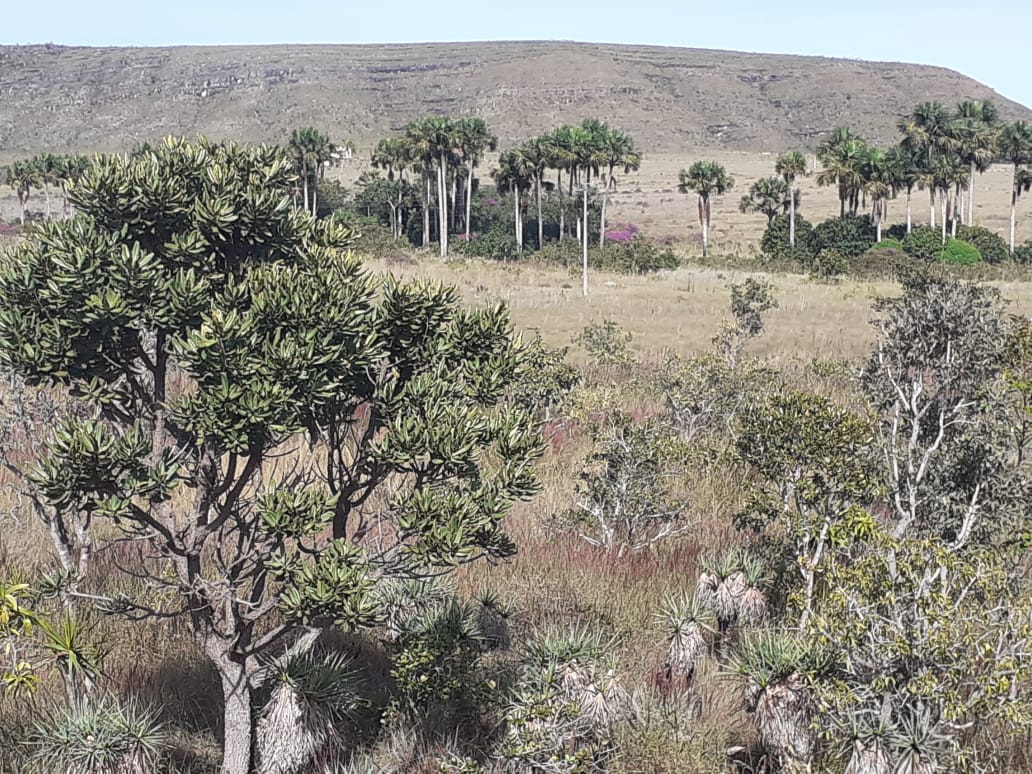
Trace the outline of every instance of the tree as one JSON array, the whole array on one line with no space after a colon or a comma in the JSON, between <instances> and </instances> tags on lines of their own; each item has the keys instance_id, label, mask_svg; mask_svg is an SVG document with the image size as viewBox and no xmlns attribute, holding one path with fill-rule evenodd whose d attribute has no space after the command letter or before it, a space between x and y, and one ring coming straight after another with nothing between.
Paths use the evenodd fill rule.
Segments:
<instances>
[{"instance_id":1,"label":"tree","mask_svg":"<svg viewBox=\"0 0 1032 774\"><path fill-rule=\"evenodd\" d=\"M824 168L817 176L817 184L823 186L833 185L837 186L840 205L840 217L845 217L848 206L849 214L855 216L858 210L860 195L864 181L862 168L867 152L867 146L863 139L857 136L848 127L840 127L835 130L830 138L817 148L817 156Z\"/></svg>"},{"instance_id":2,"label":"tree","mask_svg":"<svg viewBox=\"0 0 1032 774\"><path fill-rule=\"evenodd\" d=\"M1004 127L999 137L999 149L1001 158L1012 166L1011 208L1010 227L1010 252L1013 257L1015 246L1016 218L1016 205L1021 194L1032 189L1032 174L1025 167L1032 163L1032 125L1024 121L1017 121Z\"/></svg>"},{"instance_id":3,"label":"tree","mask_svg":"<svg viewBox=\"0 0 1032 774\"><path fill-rule=\"evenodd\" d=\"M582 253L582 294L588 296L589 204L592 174L598 174L600 166L604 158L603 146L606 129L605 124L596 119L585 119L580 127L574 127L563 135L569 143L569 152L572 160L571 175L571 187L575 180L581 190L582 210L579 223Z\"/></svg>"},{"instance_id":4,"label":"tree","mask_svg":"<svg viewBox=\"0 0 1032 774\"><path fill-rule=\"evenodd\" d=\"M968 185L967 226L974 226L974 180L976 173L985 173L994 161L997 140L999 135L999 116L995 105L991 102L964 101L958 105L953 118L952 132L955 138L959 156L969 167Z\"/></svg>"},{"instance_id":5,"label":"tree","mask_svg":"<svg viewBox=\"0 0 1032 774\"><path fill-rule=\"evenodd\" d=\"M955 139L952 130L950 112L939 102L929 101L917 105L909 116L900 119L896 125L902 136L901 143L923 157L922 164L927 176L934 177L933 169L935 158L938 154L953 150L955 146ZM928 185L930 201L930 226L935 228L936 185Z\"/></svg>"},{"instance_id":6,"label":"tree","mask_svg":"<svg viewBox=\"0 0 1032 774\"><path fill-rule=\"evenodd\" d=\"M615 171L618 167L622 167L625 175L640 168L641 158L640 154L634 150L633 138L620 130L608 128L603 124L600 139L599 157L601 166L605 168L602 190L600 224L599 246L604 247L606 222L606 209L608 194L611 189L615 189L616 183Z\"/></svg>"},{"instance_id":7,"label":"tree","mask_svg":"<svg viewBox=\"0 0 1032 774\"><path fill-rule=\"evenodd\" d=\"M799 192L792 187L789 183L779 176L773 176L760 179L753 183L748 193L740 199L739 209L742 213L761 212L767 217L767 226L779 214L794 213L795 206L799 198ZM796 200L793 202L790 196Z\"/></svg>"},{"instance_id":8,"label":"tree","mask_svg":"<svg viewBox=\"0 0 1032 774\"><path fill-rule=\"evenodd\" d=\"M442 116L431 116L411 122L406 128L406 138L411 147L413 156L422 159L425 165L435 171L437 180L438 224L438 234L441 258L448 256L449 209L448 184L449 166L456 158L455 149L460 142L459 131L455 120Z\"/></svg>"},{"instance_id":9,"label":"tree","mask_svg":"<svg viewBox=\"0 0 1032 774\"><path fill-rule=\"evenodd\" d=\"M533 159L525 153L525 148L519 147L504 152L500 155L499 166L493 173L499 191L508 190L513 199L514 215L514 233L518 248L522 253L523 245L523 229L524 221L522 205L523 195L529 188L536 175Z\"/></svg>"},{"instance_id":10,"label":"tree","mask_svg":"<svg viewBox=\"0 0 1032 774\"><path fill-rule=\"evenodd\" d=\"M687 193L695 192L698 196L698 213L702 231L703 257L708 256L708 238L711 219L711 196L722 195L733 188L734 182L720 163L712 161L697 161L687 170L682 169L679 174L678 192Z\"/></svg>"},{"instance_id":11,"label":"tree","mask_svg":"<svg viewBox=\"0 0 1032 774\"><path fill-rule=\"evenodd\" d=\"M330 141L328 137L313 127L305 127L293 131L287 147L300 173L303 195L304 208L314 216L317 211L317 202L316 185L323 175L324 166L330 162L335 152L335 147Z\"/></svg>"},{"instance_id":12,"label":"tree","mask_svg":"<svg viewBox=\"0 0 1032 774\"><path fill-rule=\"evenodd\" d=\"M795 227L798 193L795 186L797 177L807 175L807 164L804 154L798 151L790 151L779 156L775 164L775 172L782 177L789 187L789 244L791 248L795 249Z\"/></svg>"},{"instance_id":13,"label":"tree","mask_svg":"<svg viewBox=\"0 0 1032 774\"><path fill-rule=\"evenodd\" d=\"M491 134L485 122L479 118L471 117L457 120L456 128L459 148L466 167L465 214L465 237L468 242L471 232L471 217L473 174L476 167L485 151L494 151L497 146L497 138ZM539 211L540 209L540 188L539 190Z\"/></svg>"},{"instance_id":14,"label":"tree","mask_svg":"<svg viewBox=\"0 0 1032 774\"><path fill-rule=\"evenodd\" d=\"M532 464L542 448L532 419L501 402L507 385L521 365L522 351L503 309L463 310L454 290L427 282L405 283L371 277L347 249L353 234L332 220L319 221L289 206L297 179L283 150L170 139L149 156L97 158L68 192L78 213L71 220L46 222L6 258L0 271L0 364L33 382L68 385L82 407L61 421L38 462L38 487L57 512L82 512L107 526L96 538L131 539L149 548L134 573L175 603L158 610L131 596L107 600L106 606L135 616L183 614L220 678L224 697L224 774L248 774L252 769L254 688L270 648L304 653L327 626L361 627L378 616L371 593L379 579L435 575L480 557L505 557L515 550L501 523L512 502L536 491Z\"/></svg>"},{"instance_id":15,"label":"tree","mask_svg":"<svg viewBox=\"0 0 1032 774\"><path fill-rule=\"evenodd\" d=\"M37 184L37 178L34 170L30 164L23 160L16 161L7 167L5 175L7 184L15 190L20 206L20 222L24 227L28 201L32 187Z\"/></svg>"},{"instance_id":16,"label":"tree","mask_svg":"<svg viewBox=\"0 0 1032 774\"><path fill-rule=\"evenodd\" d=\"M542 137L532 138L521 147L521 152L526 162L527 168L531 173L535 190L537 217L537 248L541 249L544 244L544 227L542 207L542 198L544 183L544 176L550 161L550 152L546 140Z\"/></svg>"},{"instance_id":17,"label":"tree","mask_svg":"<svg viewBox=\"0 0 1032 774\"><path fill-rule=\"evenodd\" d=\"M906 205L907 209L906 232L908 236L912 230L912 195L914 188L921 184L923 178L921 172L922 155L905 144L898 144L889 149L886 154L885 161L888 167L888 174L896 188L906 191Z\"/></svg>"}]
</instances>

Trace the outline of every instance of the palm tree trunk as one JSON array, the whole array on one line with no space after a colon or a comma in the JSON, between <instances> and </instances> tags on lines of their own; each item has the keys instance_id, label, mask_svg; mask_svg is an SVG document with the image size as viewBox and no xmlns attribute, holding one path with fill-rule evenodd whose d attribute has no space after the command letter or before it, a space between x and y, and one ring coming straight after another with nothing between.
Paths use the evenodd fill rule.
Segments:
<instances>
[{"instance_id":1,"label":"palm tree trunk","mask_svg":"<svg viewBox=\"0 0 1032 774\"><path fill-rule=\"evenodd\" d=\"M935 204L935 194L934 189L930 189L929 193L930 201L930 227L934 229L936 225Z\"/></svg>"},{"instance_id":2,"label":"palm tree trunk","mask_svg":"<svg viewBox=\"0 0 1032 774\"><path fill-rule=\"evenodd\" d=\"M309 188L308 186L309 178L306 164L302 166L303 184L303 199L304 207L306 212L310 212L309 193Z\"/></svg>"},{"instance_id":3,"label":"palm tree trunk","mask_svg":"<svg viewBox=\"0 0 1032 774\"><path fill-rule=\"evenodd\" d=\"M972 160L970 167L970 171L968 185L968 200L967 223L969 227L974 225L973 217L974 209L973 199L974 183L974 179L976 172L975 164Z\"/></svg>"},{"instance_id":4,"label":"palm tree trunk","mask_svg":"<svg viewBox=\"0 0 1032 774\"><path fill-rule=\"evenodd\" d=\"M514 180L510 187L510 191L513 198L514 212L514 236L517 243L518 251L522 252L521 231L521 223L519 201L519 195L517 185Z\"/></svg>"},{"instance_id":5,"label":"palm tree trunk","mask_svg":"<svg viewBox=\"0 0 1032 774\"><path fill-rule=\"evenodd\" d=\"M708 257L708 229L709 225L708 210L708 201L700 195L698 203L699 218L702 230L703 258Z\"/></svg>"},{"instance_id":6,"label":"palm tree trunk","mask_svg":"<svg viewBox=\"0 0 1032 774\"><path fill-rule=\"evenodd\" d=\"M447 198L448 194L447 187L447 159L445 153L441 151L438 173L439 207L439 225L440 257L447 257L448 253L448 203Z\"/></svg>"},{"instance_id":7,"label":"palm tree trunk","mask_svg":"<svg viewBox=\"0 0 1032 774\"><path fill-rule=\"evenodd\" d=\"M565 235L565 216L563 194L562 180L561 178L562 170L557 168L557 186L559 209L559 230L558 241L561 242Z\"/></svg>"},{"instance_id":8,"label":"palm tree trunk","mask_svg":"<svg viewBox=\"0 0 1032 774\"><path fill-rule=\"evenodd\" d=\"M912 192L908 187L907 194L907 211L906 234L910 235L912 228Z\"/></svg>"},{"instance_id":9,"label":"palm tree trunk","mask_svg":"<svg viewBox=\"0 0 1032 774\"><path fill-rule=\"evenodd\" d=\"M536 197L537 211L538 233L538 251L543 247L543 237L542 200L542 192L543 174L539 173L536 178Z\"/></svg>"},{"instance_id":10,"label":"palm tree trunk","mask_svg":"<svg viewBox=\"0 0 1032 774\"><path fill-rule=\"evenodd\" d=\"M430 241L430 207L431 197L430 178L429 171L425 169L423 172L424 184L424 189L423 197L424 201L423 212L423 229L422 246L427 247Z\"/></svg>"},{"instance_id":11,"label":"palm tree trunk","mask_svg":"<svg viewBox=\"0 0 1032 774\"><path fill-rule=\"evenodd\" d=\"M942 244L945 245L947 238L947 203L948 193L944 191L941 200L941 211L942 209L941 230Z\"/></svg>"},{"instance_id":12,"label":"palm tree trunk","mask_svg":"<svg viewBox=\"0 0 1032 774\"><path fill-rule=\"evenodd\" d=\"M1013 257L1015 250L1016 216L1017 188L1016 190L1016 184L1012 186L1011 210L1010 217L1010 255Z\"/></svg>"},{"instance_id":13,"label":"palm tree trunk","mask_svg":"<svg viewBox=\"0 0 1032 774\"><path fill-rule=\"evenodd\" d=\"M794 249L795 245L795 191L794 180L789 187L789 203L790 225L790 247Z\"/></svg>"},{"instance_id":14,"label":"palm tree trunk","mask_svg":"<svg viewBox=\"0 0 1032 774\"><path fill-rule=\"evenodd\" d=\"M599 248L604 247L606 220L606 214L607 196L610 184L612 180L612 168L611 166L609 175L605 181L605 185L602 191L601 209L600 218L600 225Z\"/></svg>"},{"instance_id":15,"label":"palm tree trunk","mask_svg":"<svg viewBox=\"0 0 1032 774\"><path fill-rule=\"evenodd\" d=\"M473 168L473 161L471 156L467 170L465 211L465 237L468 242L471 234L471 212L472 190Z\"/></svg>"},{"instance_id":16,"label":"palm tree trunk","mask_svg":"<svg viewBox=\"0 0 1032 774\"><path fill-rule=\"evenodd\" d=\"M589 292L588 285L588 243L587 230L585 226L584 233L584 237L582 241L582 264L583 296L587 297ZM583 203L582 212L582 221L586 226L588 213L588 187L585 183L582 199Z\"/></svg>"}]
</instances>

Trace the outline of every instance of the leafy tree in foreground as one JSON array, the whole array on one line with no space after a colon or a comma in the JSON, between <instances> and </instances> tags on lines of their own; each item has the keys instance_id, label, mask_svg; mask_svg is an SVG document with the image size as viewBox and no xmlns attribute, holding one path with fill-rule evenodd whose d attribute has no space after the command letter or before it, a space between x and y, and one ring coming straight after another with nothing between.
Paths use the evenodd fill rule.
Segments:
<instances>
[{"instance_id":1,"label":"leafy tree in foreground","mask_svg":"<svg viewBox=\"0 0 1032 774\"><path fill-rule=\"evenodd\" d=\"M734 181L727 173L725 168L720 163L709 161L700 161L694 163L689 169L680 171L678 190L682 193L695 192L698 196L698 210L703 240L703 257L708 256L708 237L711 220L711 195L722 195L733 188Z\"/></svg>"},{"instance_id":2,"label":"leafy tree in foreground","mask_svg":"<svg viewBox=\"0 0 1032 774\"><path fill-rule=\"evenodd\" d=\"M68 192L78 214L72 220L47 222L0 263L0 363L33 382L68 385L82 409L63 420L38 461L38 487L54 511L107 522L104 533L146 545L140 568L154 589L145 601L123 596L106 605L134 616L183 614L221 679L224 697L224 774L248 774L255 742L254 693L264 653L292 642L291 653L304 653L323 627L360 626L378 618L372 591L381 579L435 575L482 556L505 557L515 550L500 524L512 503L537 489L531 466L542 448L531 419L501 400L524 356L503 309L465 310L448 287L371 278L347 249L352 234L334 221L316 221L289 203L296 178L283 151L171 139L148 155L97 159Z\"/></svg>"}]
</instances>

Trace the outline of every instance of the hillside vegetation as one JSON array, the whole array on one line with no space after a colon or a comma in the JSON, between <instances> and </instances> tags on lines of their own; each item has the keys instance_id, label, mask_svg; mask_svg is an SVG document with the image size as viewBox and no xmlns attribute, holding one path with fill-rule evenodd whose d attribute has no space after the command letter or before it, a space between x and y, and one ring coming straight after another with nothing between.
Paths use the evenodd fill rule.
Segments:
<instances>
[{"instance_id":1,"label":"hillside vegetation","mask_svg":"<svg viewBox=\"0 0 1032 774\"><path fill-rule=\"evenodd\" d=\"M47 45L0 48L0 164L26 152L123 149L168 133L278 142L296 126L315 122L337 136L367 142L425 114L478 115L489 122L503 143L524 139L550 126L596 114L632 133L651 152L673 152L693 147L778 151L790 147L815 147L835 126L850 125L873 142L884 142L895 136L895 118L920 101L994 100L1005 120L1031 118L1032 112L971 79L947 69L907 64L675 48L557 42L489 42L452 44L137 48L75 48Z\"/></svg>"}]
</instances>

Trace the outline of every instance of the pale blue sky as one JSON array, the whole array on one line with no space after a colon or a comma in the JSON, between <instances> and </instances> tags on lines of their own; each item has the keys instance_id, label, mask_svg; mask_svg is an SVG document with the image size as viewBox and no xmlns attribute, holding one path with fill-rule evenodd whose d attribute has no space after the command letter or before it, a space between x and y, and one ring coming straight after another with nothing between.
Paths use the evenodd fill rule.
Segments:
<instances>
[{"instance_id":1,"label":"pale blue sky","mask_svg":"<svg viewBox=\"0 0 1032 774\"><path fill-rule=\"evenodd\" d=\"M1029 54L1032 35L1032 2L1028 0L858 0L849 3L832 0L797 0L791 3L755 0L639 0L584 2L580 0L516 0L485 2L450 0L275 0L51 0L43 3L11 2L0 20L0 43L57 43L73 45L142 45L284 43L349 43L543 39L652 44L916 62L950 67L984 82L1006 96L1032 107L1032 62Z\"/></svg>"}]
</instances>

